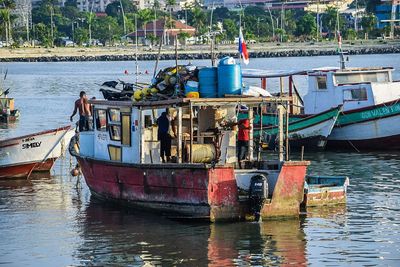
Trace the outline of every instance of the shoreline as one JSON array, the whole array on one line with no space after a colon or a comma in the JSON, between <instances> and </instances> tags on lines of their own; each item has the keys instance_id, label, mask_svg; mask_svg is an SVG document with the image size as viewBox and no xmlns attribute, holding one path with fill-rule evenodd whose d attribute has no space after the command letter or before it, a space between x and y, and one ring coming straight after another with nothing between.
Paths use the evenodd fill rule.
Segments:
<instances>
[{"instance_id":1,"label":"shoreline","mask_svg":"<svg viewBox=\"0 0 400 267\"><path fill-rule=\"evenodd\" d=\"M43 48L38 47L32 48L18 48L14 49L0 48L0 62L43 62L110 61L131 61L136 59L135 48L131 46L124 47L89 47L91 48L77 47ZM250 58L292 57L317 56L337 55L337 43L317 43L309 42L307 43L285 43L283 44L271 43L248 45ZM342 49L352 55L383 54L400 53L400 42L395 40L386 42L368 41L345 42ZM178 49L178 56L180 60L187 60L210 59L211 55L208 44L202 46L188 46L184 49ZM218 45L215 54L216 58L220 58L226 56L232 56L236 57L238 53L235 45ZM139 61L148 61L157 59L157 48L152 50L147 47L139 47L137 56ZM160 60L175 60L175 54L174 47L169 46L162 49L160 56Z\"/></svg>"}]
</instances>

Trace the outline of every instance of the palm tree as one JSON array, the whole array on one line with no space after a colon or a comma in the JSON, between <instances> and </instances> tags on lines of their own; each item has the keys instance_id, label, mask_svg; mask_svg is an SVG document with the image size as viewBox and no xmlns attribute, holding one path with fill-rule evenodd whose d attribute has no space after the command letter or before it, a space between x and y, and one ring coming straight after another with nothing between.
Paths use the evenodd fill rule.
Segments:
<instances>
[{"instance_id":1,"label":"palm tree","mask_svg":"<svg viewBox=\"0 0 400 267\"><path fill-rule=\"evenodd\" d=\"M205 30L206 15L202 9L199 7L197 6L192 9L192 22L196 29L196 34L198 37L205 33L206 28Z\"/></svg>"},{"instance_id":2,"label":"palm tree","mask_svg":"<svg viewBox=\"0 0 400 267\"><path fill-rule=\"evenodd\" d=\"M14 10L16 6L14 0L0 0L0 8L1 6L0 12L0 16L5 26L6 40L6 45L10 45L8 44L10 43L12 38L11 31L11 11L13 8Z\"/></svg>"},{"instance_id":3,"label":"palm tree","mask_svg":"<svg viewBox=\"0 0 400 267\"><path fill-rule=\"evenodd\" d=\"M141 22L144 32L144 37L146 40L146 24L150 21L152 20L153 16L152 11L149 9L143 9L138 11L138 17Z\"/></svg>"}]
</instances>

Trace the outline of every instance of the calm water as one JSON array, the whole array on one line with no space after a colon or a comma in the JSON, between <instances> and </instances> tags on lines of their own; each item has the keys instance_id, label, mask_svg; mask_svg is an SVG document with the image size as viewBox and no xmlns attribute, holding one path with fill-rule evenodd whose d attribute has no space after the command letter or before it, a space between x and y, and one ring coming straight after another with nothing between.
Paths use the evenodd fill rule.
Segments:
<instances>
[{"instance_id":1,"label":"calm water","mask_svg":"<svg viewBox=\"0 0 400 267\"><path fill-rule=\"evenodd\" d=\"M158 266L233 266L309 265L318 266L400 266L400 152L359 154L326 152L306 155L313 162L308 170L314 174L338 175L343 174L351 177L347 206L310 210L298 220L256 223L210 224L197 224L175 221L149 214L100 203L92 198L83 180L77 182L76 178L70 177L69 172L74 163L68 155L57 161L50 177L34 177L28 181L0 181L0 264L6 266L60 266L75 265L102 266L107 265ZM133 73L135 68L134 62L86 62L82 63L12 63L0 65L3 69L8 68L9 74L4 86L11 89L11 93L22 113L21 121L13 127L0 130L0 139L11 137L68 124L74 100L82 89L92 96L100 97L97 84L112 79L134 80L133 76L123 74L125 69ZM306 58L252 59L249 68L304 69L315 67L337 65L337 57L312 57ZM351 56L350 66L393 66L400 70L400 55ZM141 69L152 72L153 64L149 62L140 62ZM207 61L194 61L195 64L207 65ZM162 67L175 64L171 62L162 62ZM302 87L305 81L299 80L296 87ZM395 78L400 80L400 71L395 71ZM142 81L149 80L150 76L141 76ZM300 91L305 94L304 86Z\"/></svg>"}]
</instances>

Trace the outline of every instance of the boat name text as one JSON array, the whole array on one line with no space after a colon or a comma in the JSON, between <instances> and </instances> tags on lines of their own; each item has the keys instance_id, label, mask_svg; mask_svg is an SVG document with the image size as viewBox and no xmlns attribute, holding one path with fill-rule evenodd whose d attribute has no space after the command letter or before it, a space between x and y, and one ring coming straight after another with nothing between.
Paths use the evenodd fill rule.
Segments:
<instances>
[{"instance_id":1,"label":"boat name text","mask_svg":"<svg viewBox=\"0 0 400 267\"><path fill-rule=\"evenodd\" d=\"M369 119L378 117L382 117L393 113L397 113L400 112L400 105L394 105L392 106L388 106L376 109L363 112L360 115L362 119Z\"/></svg>"},{"instance_id":2,"label":"boat name text","mask_svg":"<svg viewBox=\"0 0 400 267\"><path fill-rule=\"evenodd\" d=\"M31 142L33 143L26 144L22 144L22 149L36 148L40 147L42 142Z\"/></svg>"}]
</instances>

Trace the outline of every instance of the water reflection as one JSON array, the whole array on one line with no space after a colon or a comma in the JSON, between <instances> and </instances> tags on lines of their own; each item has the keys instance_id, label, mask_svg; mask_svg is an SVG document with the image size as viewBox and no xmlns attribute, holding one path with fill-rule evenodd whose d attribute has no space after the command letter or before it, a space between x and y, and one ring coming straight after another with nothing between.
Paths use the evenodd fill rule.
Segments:
<instances>
[{"instance_id":1,"label":"water reflection","mask_svg":"<svg viewBox=\"0 0 400 267\"><path fill-rule=\"evenodd\" d=\"M74 254L79 263L85 265L107 265L111 264L141 266L146 265L217 266L252 266L287 265L291 264L300 265L307 265L305 235L299 220L278 221L258 223L200 224L174 221L155 215L124 209L99 202L92 198L80 218L82 227L79 231L83 241Z\"/></svg>"}]
</instances>

